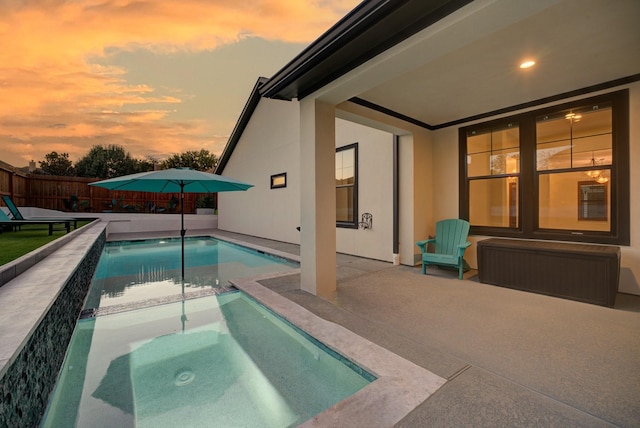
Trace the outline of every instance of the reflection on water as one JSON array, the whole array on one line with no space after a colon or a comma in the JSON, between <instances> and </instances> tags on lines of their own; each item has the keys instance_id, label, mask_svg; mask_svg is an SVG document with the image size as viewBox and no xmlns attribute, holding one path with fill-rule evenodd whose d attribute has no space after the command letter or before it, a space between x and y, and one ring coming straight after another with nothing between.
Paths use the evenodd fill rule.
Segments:
<instances>
[{"instance_id":1,"label":"reflection on water","mask_svg":"<svg viewBox=\"0 0 640 428\"><path fill-rule=\"evenodd\" d=\"M99 262L85 308L95 308L129 303L141 300L182 293L181 264L181 243L178 238L152 241L137 241L108 243ZM275 258L241 247L211 238L185 238L185 291L196 288L227 286L230 279L290 270L298 268L298 264Z\"/></svg>"}]
</instances>

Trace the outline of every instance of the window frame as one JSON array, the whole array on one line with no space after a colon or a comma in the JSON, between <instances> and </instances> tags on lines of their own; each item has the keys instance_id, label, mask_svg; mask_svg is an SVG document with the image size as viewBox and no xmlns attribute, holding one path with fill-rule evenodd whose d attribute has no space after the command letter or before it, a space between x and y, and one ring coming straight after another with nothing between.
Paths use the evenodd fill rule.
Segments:
<instances>
[{"instance_id":1,"label":"window frame","mask_svg":"<svg viewBox=\"0 0 640 428\"><path fill-rule=\"evenodd\" d=\"M470 131L496 127L511 122L517 122L520 127L520 187L518 191L519 228L476 226L471 225L470 234L477 235L507 237L527 239L553 240L620 245L630 245L630 205L629 126L629 89L618 91L550 106L506 117L459 128L459 218L469 220L469 180L467 176L467 136ZM608 196L611 204L611 230L606 232L581 230L539 229L539 175L549 173L549 171L536 171L536 117L583 106L587 104L600 104L610 101L612 110L612 147L611 188Z\"/></svg>"},{"instance_id":2,"label":"window frame","mask_svg":"<svg viewBox=\"0 0 640 428\"><path fill-rule=\"evenodd\" d=\"M288 173L284 172L283 173L275 174L270 176L270 189L275 189L286 188L287 186L287 174ZM279 178L280 179L284 180L283 181L282 183L278 183Z\"/></svg>"},{"instance_id":3,"label":"window frame","mask_svg":"<svg viewBox=\"0 0 640 428\"><path fill-rule=\"evenodd\" d=\"M470 133L477 135L487 134L491 134L490 140L491 144L488 151L490 160L494 157L494 152L500 152L502 148L493 150L493 136L494 132L499 132L514 128L518 129L518 136L517 155L519 160L521 156L520 127L517 121L509 120L514 117L504 120L500 120L488 122L472 128L471 131L477 131L479 132L469 132L465 134L465 150L468 149L468 138ZM493 165L493 161L491 161L487 173L483 175L476 174L471 177L467 177L469 192L471 187L469 182L485 180L485 181L506 179L509 183L513 178L519 183L521 175L521 166L519 161L517 170L512 172L506 171L495 171ZM515 210L517 214L515 221L516 225L520 223L520 212L519 205L520 193L517 194L518 208ZM470 154L467 151L465 158L465 168L468 168L469 162L468 158ZM481 226L491 228L503 228L498 226ZM511 227L511 218L509 218L509 228L512 229L516 227ZM471 216L469 210L467 221ZM511 207L506 208L510 211Z\"/></svg>"},{"instance_id":4,"label":"window frame","mask_svg":"<svg viewBox=\"0 0 640 428\"><path fill-rule=\"evenodd\" d=\"M353 149L354 151L354 185L344 185L340 186L336 185L336 190L340 187L353 187L353 209L354 213L353 217L353 221L340 221L336 220L336 227L345 228L358 229L358 162L358 143L356 142L345 146L337 147L335 151L336 154L342 151Z\"/></svg>"}]
</instances>

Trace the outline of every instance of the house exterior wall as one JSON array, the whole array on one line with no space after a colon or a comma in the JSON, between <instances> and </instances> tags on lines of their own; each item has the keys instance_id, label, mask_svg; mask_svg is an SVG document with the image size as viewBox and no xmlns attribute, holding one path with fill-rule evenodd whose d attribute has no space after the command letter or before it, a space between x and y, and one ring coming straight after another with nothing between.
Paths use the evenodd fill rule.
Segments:
<instances>
[{"instance_id":1,"label":"house exterior wall","mask_svg":"<svg viewBox=\"0 0 640 428\"><path fill-rule=\"evenodd\" d=\"M458 218L459 214L459 193L458 138L458 132L457 128L448 128L439 132L437 131L433 133L433 156L435 160L433 167L434 169L434 186L437 190L434 194L433 198L434 214L434 222L444 219L451 218Z\"/></svg>"},{"instance_id":2,"label":"house exterior wall","mask_svg":"<svg viewBox=\"0 0 640 428\"><path fill-rule=\"evenodd\" d=\"M622 247L621 274L619 291L627 293L640 295L640 220L640 192L637 187L640 182L640 83L629 86L630 92L630 154L629 158L630 166L630 180L631 184L630 207L630 216L631 220L630 229L630 247Z\"/></svg>"},{"instance_id":3,"label":"house exterior wall","mask_svg":"<svg viewBox=\"0 0 640 428\"><path fill-rule=\"evenodd\" d=\"M262 98L223 172L226 176L250 183L256 186L245 192L219 193L218 228L225 230L291 243L300 243L300 234L296 229L300 224L300 190L299 103ZM393 258L392 249L393 242L392 167L393 134L336 118L336 148L358 142L359 169L358 218L365 212L373 213L373 229L362 229L336 228L336 248L338 252L391 262ZM270 176L287 172L287 188L270 189Z\"/></svg>"},{"instance_id":4,"label":"house exterior wall","mask_svg":"<svg viewBox=\"0 0 640 428\"><path fill-rule=\"evenodd\" d=\"M640 195L633 183L640 183L640 81L633 84L607 90L599 93L607 93L626 88L629 88L630 150L629 156L631 189L630 200L630 215L631 219L630 246L621 246L621 267L619 288L620 292L640 295L640 224L637 220L640 216ZM434 161L434 188L439 190L434 195L434 215L435 221L445 218L458 216L458 127L470 125L478 122L469 122L458 126L439 130L433 132ZM472 245L465 253L465 258L472 268L477 268L477 259L476 244L479 240L486 239L486 236L470 236ZM569 101L598 95L599 92L565 100ZM502 116L496 116L477 121L482 123ZM520 112L512 112L507 115L513 115ZM545 107L537 106L534 110ZM556 102L548 105L561 104Z\"/></svg>"},{"instance_id":5,"label":"house exterior wall","mask_svg":"<svg viewBox=\"0 0 640 428\"><path fill-rule=\"evenodd\" d=\"M413 184L413 205L410 207L405 204L409 201L401 201L400 210L412 210L413 220L413 229L412 234L407 236L413 256L413 260L407 260L407 257L403 257L402 264L412 264L421 263L420 249L414 244L418 241L426 239L435 234L434 211L435 213L434 197L439 191L435 181L436 176L433 146L431 142L431 134L427 131L418 131L413 133L414 146L413 151L414 158L412 162L413 174L412 180ZM401 168L405 167L401 163Z\"/></svg>"},{"instance_id":6,"label":"house exterior wall","mask_svg":"<svg viewBox=\"0 0 640 428\"><path fill-rule=\"evenodd\" d=\"M408 134L399 136L399 180L400 184L399 189L399 244L400 258L399 262L402 264L412 265L416 263L415 249L417 249L415 235L416 225L414 224L415 218L415 192L419 192L420 185L416 185L414 178L415 163L416 159L414 138L413 134ZM428 221L426 218L420 224L426 225Z\"/></svg>"},{"instance_id":7,"label":"house exterior wall","mask_svg":"<svg viewBox=\"0 0 640 428\"><path fill-rule=\"evenodd\" d=\"M434 185L434 156L432 144L433 133L428 130L382 113L353 103L346 102L339 105L337 114L353 122L394 134L398 136L399 150L398 156L399 172L399 263L405 265L415 265L419 260L419 249L415 244L418 240L422 240L435 233L434 210L433 195L441 191ZM391 207L392 200L387 200Z\"/></svg>"},{"instance_id":8,"label":"house exterior wall","mask_svg":"<svg viewBox=\"0 0 640 428\"><path fill-rule=\"evenodd\" d=\"M261 99L224 170L224 175L256 186L244 192L219 193L218 227L221 229L286 242L299 243L299 233L295 228L300 225L300 186L299 107L298 102ZM287 173L286 188L270 189L270 176L285 172Z\"/></svg>"},{"instance_id":9,"label":"house exterior wall","mask_svg":"<svg viewBox=\"0 0 640 428\"><path fill-rule=\"evenodd\" d=\"M341 105L342 114L348 113L350 121L336 119L336 144L340 146L359 142L359 215L365 212L373 213L373 230L336 229L337 251L392 262L392 132L399 135L400 198L400 263L410 265L417 263L420 254L414 242L434 234L435 222L442 219L459 217L458 186L458 127L474 124L474 121L432 132L358 106ZM297 103L262 99L224 172L228 176L257 185L247 192L220 194L219 228L287 242L299 243L299 234L295 228L299 223L299 111ZM631 220L630 246L622 246L620 292L640 295L640 223L632 219L640 218L640 193L632 186L630 198ZM628 88L630 92L630 183L640 183L640 122L640 82L611 89L602 93ZM470 236L471 245L464 257L473 268L477 268L477 242L488 237ZM269 176L287 171L287 188L269 190ZM484 118L482 122L501 117ZM596 93L574 98L587 98Z\"/></svg>"},{"instance_id":10,"label":"house exterior wall","mask_svg":"<svg viewBox=\"0 0 640 428\"><path fill-rule=\"evenodd\" d=\"M346 253L379 260L392 261L393 251L393 206L392 202L393 186L393 135L389 133L336 118L336 146L340 147L358 142L358 222L363 213L371 213L373 217L373 229L364 229L336 228L336 246L338 252Z\"/></svg>"}]
</instances>

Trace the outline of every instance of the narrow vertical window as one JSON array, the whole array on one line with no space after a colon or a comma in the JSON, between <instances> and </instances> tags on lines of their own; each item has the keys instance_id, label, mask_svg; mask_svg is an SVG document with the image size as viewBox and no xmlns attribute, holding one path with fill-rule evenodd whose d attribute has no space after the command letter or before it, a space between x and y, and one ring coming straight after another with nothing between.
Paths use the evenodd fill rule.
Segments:
<instances>
[{"instance_id":1,"label":"narrow vertical window","mask_svg":"<svg viewBox=\"0 0 640 428\"><path fill-rule=\"evenodd\" d=\"M338 227L342 227L357 228L357 175L358 145L356 143L336 149L335 164L336 204L336 223Z\"/></svg>"}]
</instances>

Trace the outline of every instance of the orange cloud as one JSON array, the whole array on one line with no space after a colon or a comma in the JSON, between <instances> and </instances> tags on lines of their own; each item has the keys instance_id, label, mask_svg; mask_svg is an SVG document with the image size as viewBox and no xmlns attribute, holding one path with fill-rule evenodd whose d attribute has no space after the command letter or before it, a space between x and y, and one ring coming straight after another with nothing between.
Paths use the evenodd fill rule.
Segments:
<instances>
[{"instance_id":1,"label":"orange cloud","mask_svg":"<svg viewBox=\"0 0 640 428\"><path fill-rule=\"evenodd\" d=\"M148 84L132 84L127 81L127 70L119 66L108 65L111 53L143 49L161 54L209 51L248 37L296 43L308 43L332 25L357 4L357 0L244 0L183 0L179 2L163 0L41 0L35 1L0 1L0 37L3 41L0 51L0 139L3 148L0 159L21 166L31 159L40 160L52 150L69 153L72 160L78 160L93 144L121 144L135 156L153 155L161 158L173 153L205 147L220 154L234 123L218 123L213 119L198 118L171 120L171 113L193 94L184 93L180 88L155 88Z\"/></svg>"}]
</instances>

